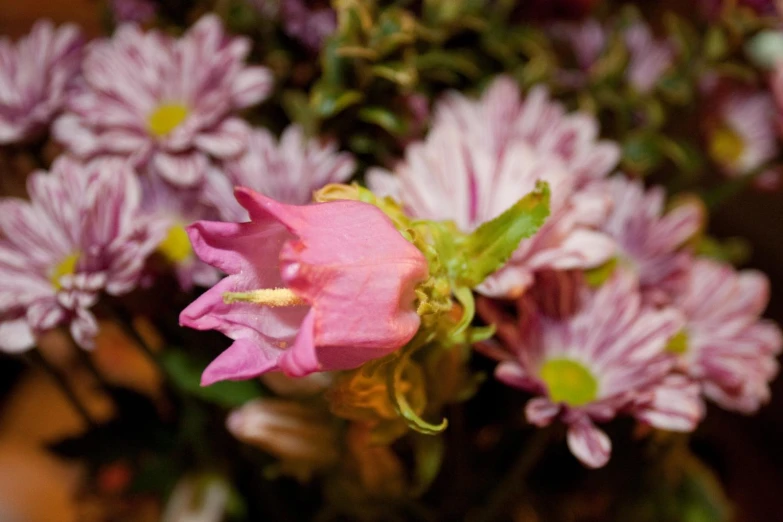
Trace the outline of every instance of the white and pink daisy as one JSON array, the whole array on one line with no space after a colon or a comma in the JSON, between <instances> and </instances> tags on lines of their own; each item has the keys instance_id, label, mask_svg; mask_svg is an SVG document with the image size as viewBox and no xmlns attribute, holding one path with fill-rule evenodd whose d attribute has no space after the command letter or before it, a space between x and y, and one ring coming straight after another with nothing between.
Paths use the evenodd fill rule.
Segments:
<instances>
[{"instance_id":1,"label":"white and pink daisy","mask_svg":"<svg viewBox=\"0 0 783 522\"><path fill-rule=\"evenodd\" d=\"M459 229L468 232L497 216L523 196L533 190L538 179L548 182L552 193L550 217L537 234L522 243L507 265L483 284L479 291L488 295L510 297L518 296L531 284L535 271L548 268L563 269L596 267L614 254L612 242L590 228L602 219L609 202L603 194L584 188L594 180L603 178L614 168L619 158L619 150L616 144L598 139L598 125L595 119L584 114L568 114L561 105L550 100L543 89L534 89L524 100L512 79L503 77L494 81L478 102L454 92L438 103L432 128L426 140L408 145L405 159L391 172L376 169L368 173L368 185L376 192L397 198L411 215L422 219L453 220Z\"/></svg>"},{"instance_id":2,"label":"white and pink daisy","mask_svg":"<svg viewBox=\"0 0 783 522\"><path fill-rule=\"evenodd\" d=\"M615 241L619 263L637 275L644 295L657 302L666 302L677 283L684 277L692 258L685 244L700 231L705 221L704 208L695 200L684 201L667 212L665 210L665 191L658 186L647 190L641 182L618 176L601 183L603 192L609 196L613 203L611 211L600 229Z\"/></svg>"},{"instance_id":3,"label":"white and pink daisy","mask_svg":"<svg viewBox=\"0 0 783 522\"><path fill-rule=\"evenodd\" d=\"M645 94L651 92L660 79L672 66L674 62L674 46L668 41L655 39L649 27L644 22L636 22L622 32L629 54L629 60L626 75L629 83L640 93Z\"/></svg>"},{"instance_id":4,"label":"white and pink daisy","mask_svg":"<svg viewBox=\"0 0 783 522\"><path fill-rule=\"evenodd\" d=\"M157 6L153 0L111 0L110 6L114 20L118 23L125 23L129 22L143 24L153 21L157 15Z\"/></svg>"},{"instance_id":5,"label":"white and pink daisy","mask_svg":"<svg viewBox=\"0 0 783 522\"><path fill-rule=\"evenodd\" d=\"M213 168L209 170L203 183L195 187L185 188L175 187L156 176L145 176L141 178L142 194L141 213L166 231L166 235L157 247L157 251L173 268L181 289L190 290L194 285L209 287L215 284L221 277L219 271L198 259L195 255L188 237L184 228L199 220L208 219L216 220L223 218L227 211L220 207L227 202L231 202L231 209L235 206L232 186L222 173Z\"/></svg>"},{"instance_id":6,"label":"white and pink daisy","mask_svg":"<svg viewBox=\"0 0 783 522\"><path fill-rule=\"evenodd\" d=\"M262 66L247 66L244 62L250 50L250 41L244 38L227 37L217 16L207 15L202 18L178 40L156 31L144 32L134 25L122 25L111 39L96 42L89 47L83 65L84 79L68 100L67 111L54 125L54 135L74 154L84 159L102 155L130 157L137 166L150 170L171 183L181 186L190 186L202 181L208 169L210 159L225 160L244 153L250 128L236 113L240 110L260 102L268 96L272 81L270 72Z\"/></svg>"},{"instance_id":7,"label":"white and pink daisy","mask_svg":"<svg viewBox=\"0 0 783 522\"><path fill-rule=\"evenodd\" d=\"M350 153L338 151L336 143L331 140L310 139L306 137L302 128L296 124L286 128L278 141L271 132L263 128L255 129L249 138L247 150L244 154L224 165L225 173L234 185L250 188L278 201L290 204L305 204L311 202L313 192L330 183L339 183L348 180L355 170L355 161Z\"/></svg>"},{"instance_id":8,"label":"white and pink daisy","mask_svg":"<svg viewBox=\"0 0 783 522\"><path fill-rule=\"evenodd\" d=\"M547 426L558 418L568 425L568 445L574 455L589 467L602 467L610 457L611 443L608 437L595 423L608 421L621 413L628 413L659 428L687 431L694 429L701 415L698 387L668 377L675 363L675 357L665 350L671 339L683 326L682 316L674 309L657 309L645 306L633 276L622 270L593 294L583 294L581 308L573 315L558 319L540 313L535 302L527 295L518 301L519 318L508 317L499 305L488 300L481 301L480 311L485 320L498 326L498 335L505 345L505 351L494 350L489 354L500 360L495 376L506 384L540 395L527 402L526 411L527 420L536 426Z\"/></svg>"},{"instance_id":9,"label":"white and pink daisy","mask_svg":"<svg viewBox=\"0 0 783 522\"><path fill-rule=\"evenodd\" d=\"M705 396L725 408L748 414L753 413L770 398L769 383L778 373L777 355L781 352L783 341L779 327L771 322L759 319L769 299L769 282L764 274L751 270L736 271L731 266L707 259L699 259L692 266L686 284L674 303L686 316L686 325L680 336L680 342L673 344L674 350L679 354L683 371L700 384Z\"/></svg>"},{"instance_id":10,"label":"white and pink daisy","mask_svg":"<svg viewBox=\"0 0 783 522\"><path fill-rule=\"evenodd\" d=\"M45 130L51 121L64 106L67 90L79 72L83 42L81 35L76 26L68 24L56 29L50 21L38 21L31 32L14 44L7 37L0 38L0 145L21 142L35 137Z\"/></svg>"},{"instance_id":11,"label":"white and pink daisy","mask_svg":"<svg viewBox=\"0 0 783 522\"><path fill-rule=\"evenodd\" d=\"M64 156L54 163L50 173L40 171L32 174L27 184L31 202L13 198L0 199L0 347L3 351L20 352L32 347L38 334L66 323L75 341L82 347L90 348L99 325L89 309L97 302L101 290L113 295L128 293L137 284L147 257L159 242L163 231L139 216L140 188L134 173L124 162L100 159L84 166Z\"/></svg>"},{"instance_id":12,"label":"white and pink daisy","mask_svg":"<svg viewBox=\"0 0 783 522\"><path fill-rule=\"evenodd\" d=\"M749 174L762 167L778 154L775 104L772 96L765 92L734 91L728 94L719 102L716 119L708 132L708 149L711 157L728 177L739 177ZM774 185L778 175L773 169L761 174L757 179L763 185Z\"/></svg>"},{"instance_id":13,"label":"white and pink daisy","mask_svg":"<svg viewBox=\"0 0 783 522\"><path fill-rule=\"evenodd\" d=\"M302 0L249 0L261 16L270 19L279 19L286 34L299 42L308 49L315 52L319 52L325 41L337 28L337 13L329 6L329 2L321 2L321 7L317 6L318 2L310 2Z\"/></svg>"},{"instance_id":14,"label":"white and pink daisy","mask_svg":"<svg viewBox=\"0 0 783 522\"><path fill-rule=\"evenodd\" d=\"M316 8L311 7L303 0L282 0L280 7L280 12L285 32L291 37L296 39L309 49L316 52L321 49L325 41L337 29L337 14L326 2L324 7Z\"/></svg>"},{"instance_id":15,"label":"white and pink daisy","mask_svg":"<svg viewBox=\"0 0 783 522\"><path fill-rule=\"evenodd\" d=\"M576 89L583 88L589 82L589 78L593 68L606 50L608 38L608 32L601 22L592 17L580 22L560 22L552 25L549 29L549 33L556 42L562 42L573 56L575 67L562 67L557 72L557 79L559 83L567 87Z\"/></svg>"}]
</instances>

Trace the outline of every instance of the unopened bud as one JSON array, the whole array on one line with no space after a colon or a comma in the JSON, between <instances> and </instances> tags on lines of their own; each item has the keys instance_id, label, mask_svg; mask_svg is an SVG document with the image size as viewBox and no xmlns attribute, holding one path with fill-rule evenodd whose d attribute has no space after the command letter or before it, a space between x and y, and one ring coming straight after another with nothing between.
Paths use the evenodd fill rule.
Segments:
<instances>
[{"instance_id":1,"label":"unopened bud","mask_svg":"<svg viewBox=\"0 0 783 522\"><path fill-rule=\"evenodd\" d=\"M248 403L231 413L227 419L227 428L237 438L249 444L254 445L281 459L281 471L295 476L301 480L307 480L315 470L327 467L338 459L338 441L331 419L326 412L294 401L275 399L260 399Z\"/></svg>"}]
</instances>

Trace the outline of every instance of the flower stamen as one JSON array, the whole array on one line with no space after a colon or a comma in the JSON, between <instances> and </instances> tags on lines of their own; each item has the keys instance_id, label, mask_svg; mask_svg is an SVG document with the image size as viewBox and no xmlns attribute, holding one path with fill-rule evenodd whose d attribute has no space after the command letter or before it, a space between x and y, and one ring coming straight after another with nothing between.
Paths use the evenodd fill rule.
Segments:
<instances>
[{"instance_id":1,"label":"flower stamen","mask_svg":"<svg viewBox=\"0 0 783 522\"><path fill-rule=\"evenodd\" d=\"M154 111L149 114L147 123L149 131L157 137L163 137L167 135L182 123L187 117L189 113L188 107L180 103L165 103L158 106Z\"/></svg>"},{"instance_id":2,"label":"flower stamen","mask_svg":"<svg viewBox=\"0 0 783 522\"><path fill-rule=\"evenodd\" d=\"M158 245L157 249L160 254L173 264L184 262L192 256L193 252L189 238L183 226L179 225L174 225L169 230L163 241Z\"/></svg>"},{"instance_id":3,"label":"flower stamen","mask_svg":"<svg viewBox=\"0 0 783 522\"><path fill-rule=\"evenodd\" d=\"M51 270L50 281L56 290L60 290L62 287L60 280L63 276L75 274L76 270L76 267L80 257L80 253L78 251L67 256Z\"/></svg>"},{"instance_id":4,"label":"flower stamen","mask_svg":"<svg viewBox=\"0 0 783 522\"><path fill-rule=\"evenodd\" d=\"M709 145L709 150L713 159L722 165L733 166L741 157L745 148L745 144L740 134L731 128L724 125L715 130Z\"/></svg>"},{"instance_id":5,"label":"flower stamen","mask_svg":"<svg viewBox=\"0 0 783 522\"><path fill-rule=\"evenodd\" d=\"M261 289L244 292L227 292L223 293L223 300L225 304L230 304L242 302L274 307L297 306L308 305L310 304L288 288L274 288L270 289Z\"/></svg>"},{"instance_id":6,"label":"flower stamen","mask_svg":"<svg viewBox=\"0 0 783 522\"><path fill-rule=\"evenodd\" d=\"M564 358L548 360L541 368L540 377L547 385L551 401L555 403L564 403L574 407L585 405L595 400L598 394L598 382L589 369L579 362Z\"/></svg>"}]
</instances>

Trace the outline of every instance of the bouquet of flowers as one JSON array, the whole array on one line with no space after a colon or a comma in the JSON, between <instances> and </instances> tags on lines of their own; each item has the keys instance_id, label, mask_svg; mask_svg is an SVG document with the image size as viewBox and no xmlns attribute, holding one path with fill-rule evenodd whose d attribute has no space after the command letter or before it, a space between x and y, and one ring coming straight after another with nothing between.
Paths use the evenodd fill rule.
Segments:
<instances>
[{"instance_id":1,"label":"bouquet of flowers","mask_svg":"<svg viewBox=\"0 0 783 522\"><path fill-rule=\"evenodd\" d=\"M783 20L772 0L703 0L692 2L449 0L198 0L113 0L103 7L105 34L91 37L74 25L40 20L23 37L0 39L0 340L12 411L1 424L0 441L27 439L39 455L78 472L62 482L68 502L54 519L26 515L43 491L30 486L25 506L0 504L12 520L147 520L215 522L248 520L730 521L734 513L709 456L695 450L693 434L716 407L749 416L767 403L783 341L779 326L762 317L769 298L769 281L760 271L734 268L749 256L746 241L709 236L709 215L740 193L773 193L781 184L781 115L783 111ZM49 425L65 411L66 427L44 436L20 420L24 410ZM24 383L38 375L57 390L43 398L22 400Z\"/></svg>"}]
</instances>

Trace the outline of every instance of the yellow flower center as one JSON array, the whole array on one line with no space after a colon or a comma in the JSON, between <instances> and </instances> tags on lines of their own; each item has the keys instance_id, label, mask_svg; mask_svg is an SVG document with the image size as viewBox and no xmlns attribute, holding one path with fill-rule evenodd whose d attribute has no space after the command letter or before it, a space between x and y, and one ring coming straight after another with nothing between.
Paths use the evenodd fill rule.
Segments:
<instances>
[{"instance_id":1,"label":"yellow flower center","mask_svg":"<svg viewBox=\"0 0 783 522\"><path fill-rule=\"evenodd\" d=\"M685 330L681 330L674 336L670 340L666 347L667 352L680 355L686 353L688 346L688 335Z\"/></svg>"},{"instance_id":2,"label":"yellow flower center","mask_svg":"<svg viewBox=\"0 0 783 522\"><path fill-rule=\"evenodd\" d=\"M179 225L174 225L169 230L167 235L157 248L158 252L164 256L170 263L174 264L182 262L190 258L193 252L189 238L183 226Z\"/></svg>"},{"instance_id":3,"label":"yellow flower center","mask_svg":"<svg viewBox=\"0 0 783 522\"><path fill-rule=\"evenodd\" d=\"M164 137L176 128L185 120L189 113L187 106L179 103L166 103L158 106L148 117L148 127L150 132L157 137Z\"/></svg>"},{"instance_id":4,"label":"yellow flower center","mask_svg":"<svg viewBox=\"0 0 783 522\"><path fill-rule=\"evenodd\" d=\"M732 166L739 160L743 153L745 148L743 137L731 128L724 125L715 130L712 136L709 146L710 156L717 162L722 165Z\"/></svg>"},{"instance_id":5,"label":"yellow flower center","mask_svg":"<svg viewBox=\"0 0 783 522\"><path fill-rule=\"evenodd\" d=\"M563 403L573 406L581 406L589 403L596 399L598 392L598 382L590 371L581 363L568 359L553 359L546 362L540 370L540 377L547 385L551 401L557 403Z\"/></svg>"},{"instance_id":6,"label":"yellow flower center","mask_svg":"<svg viewBox=\"0 0 783 522\"><path fill-rule=\"evenodd\" d=\"M50 281L53 286L56 290L60 290L62 287L60 280L63 276L75 274L77 264L80 256L78 251L67 256L51 270Z\"/></svg>"}]
</instances>

